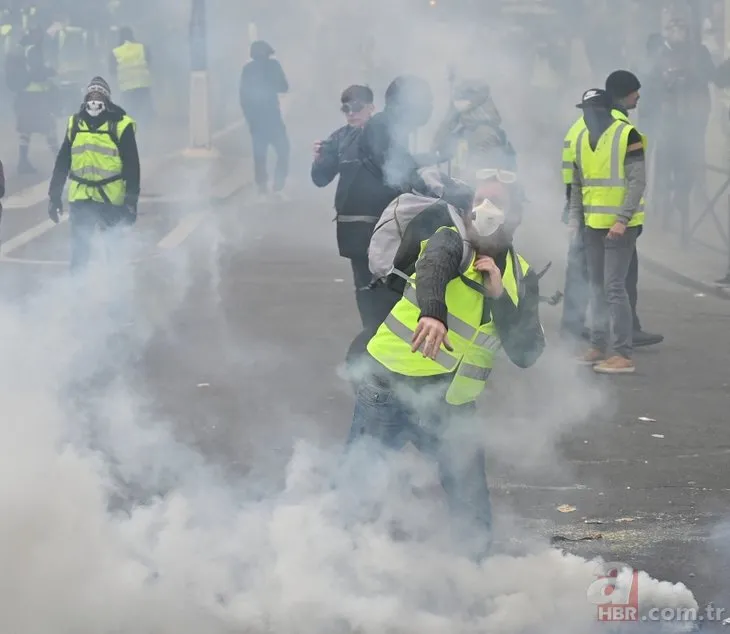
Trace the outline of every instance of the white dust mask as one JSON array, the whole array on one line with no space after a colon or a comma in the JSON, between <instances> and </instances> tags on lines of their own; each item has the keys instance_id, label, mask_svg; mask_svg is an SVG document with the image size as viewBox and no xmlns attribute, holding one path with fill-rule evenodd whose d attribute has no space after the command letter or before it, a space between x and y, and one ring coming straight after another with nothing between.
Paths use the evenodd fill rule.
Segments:
<instances>
[{"instance_id":1,"label":"white dust mask","mask_svg":"<svg viewBox=\"0 0 730 634\"><path fill-rule=\"evenodd\" d=\"M486 199L480 204L472 209L472 225L477 234L481 237L485 238L494 234L504 225L505 219L505 215L503 211L495 206L490 200Z\"/></svg>"}]
</instances>

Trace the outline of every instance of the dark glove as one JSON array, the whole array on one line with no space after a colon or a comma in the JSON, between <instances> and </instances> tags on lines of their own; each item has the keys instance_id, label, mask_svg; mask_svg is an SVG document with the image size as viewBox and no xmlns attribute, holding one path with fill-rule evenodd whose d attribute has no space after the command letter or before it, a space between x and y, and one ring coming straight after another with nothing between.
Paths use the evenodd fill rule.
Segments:
<instances>
[{"instance_id":1,"label":"dark glove","mask_svg":"<svg viewBox=\"0 0 730 634\"><path fill-rule=\"evenodd\" d=\"M131 226L135 224L137 219L137 203L127 202L124 206L124 223Z\"/></svg>"},{"instance_id":2,"label":"dark glove","mask_svg":"<svg viewBox=\"0 0 730 634\"><path fill-rule=\"evenodd\" d=\"M54 223L58 224L60 220L60 217L63 213L63 206L61 202L57 200L50 200L48 208L48 214L50 218Z\"/></svg>"}]
</instances>

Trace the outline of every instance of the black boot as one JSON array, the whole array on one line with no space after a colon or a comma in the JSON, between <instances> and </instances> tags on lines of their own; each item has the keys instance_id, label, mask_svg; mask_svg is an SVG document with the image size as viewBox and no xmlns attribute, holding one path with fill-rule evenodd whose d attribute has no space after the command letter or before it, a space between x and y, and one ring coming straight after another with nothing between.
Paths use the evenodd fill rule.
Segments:
<instances>
[{"instance_id":1,"label":"black boot","mask_svg":"<svg viewBox=\"0 0 730 634\"><path fill-rule=\"evenodd\" d=\"M664 336L660 334L649 333L641 330L635 330L633 333L633 347L644 347L658 344L664 340Z\"/></svg>"}]
</instances>

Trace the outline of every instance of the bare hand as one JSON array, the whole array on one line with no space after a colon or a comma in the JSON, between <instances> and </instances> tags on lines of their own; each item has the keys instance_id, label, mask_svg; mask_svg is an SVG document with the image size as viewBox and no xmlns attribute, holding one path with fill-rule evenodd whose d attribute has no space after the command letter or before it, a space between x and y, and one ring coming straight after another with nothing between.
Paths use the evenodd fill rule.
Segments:
<instances>
[{"instance_id":1,"label":"bare hand","mask_svg":"<svg viewBox=\"0 0 730 634\"><path fill-rule=\"evenodd\" d=\"M624 235L626 229L626 225L620 222L616 222L610 229L607 236L608 239L616 239Z\"/></svg>"},{"instance_id":2,"label":"bare hand","mask_svg":"<svg viewBox=\"0 0 730 634\"><path fill-rule=\"evenodd\" d=\"M499 268L493 259L487 256L479 256L474 265L475 269L484 275L484 285L488 296L494 298L500 297L504 291L502 280L502 274Z\"/></svg>"},{"instance_id":3,"label":"bare hand","mask_svg":"<svg viewBox=\"0 0 730 634\"><path fill-rule=\"evenodd\" d=\"M440 321L434 318L426 317L422 317L419 321L413 336L411 350L414 353L420 349L424 357L435 359L439 351L442 343L448 352L454 351L448 339L446 326Z\"/></svg>"},{"instance_id":4,"label":"bare hand","mask_svg":"<svg viewBox=\"0 0 730 634\"><path fill-rule=\"evenodd\" d=\"M321 157L323 142L319 141L314 143L313 150L314 159L317 160Z\"/></svg>"}]
</instances>

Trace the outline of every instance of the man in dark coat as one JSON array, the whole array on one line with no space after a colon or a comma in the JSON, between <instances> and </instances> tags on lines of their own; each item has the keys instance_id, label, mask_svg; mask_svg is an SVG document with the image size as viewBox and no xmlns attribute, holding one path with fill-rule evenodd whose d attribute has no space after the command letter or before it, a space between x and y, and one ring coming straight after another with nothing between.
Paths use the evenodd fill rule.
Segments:
<instances>
[{"instance_id":1,"label":"man in dark coat","mask_svg":"<svg viewBox=\"0 0 730 634\"><path fill-rule=\"evenodd\" d=\"M253 150L255 180L260 195L265 198L269 191L266 163L268 147L273 146L277 157L273 181L273 191L280 199L288 175L290 148L286 128L282 117L278 95L288 92L288 82L280 63L272 57L276 51L265 41L254 41L250 49L251 60L244 67L241 74L239 95L242 110L251 134Z\"/></svg>"}]
</instances>

